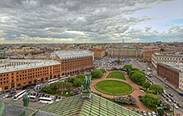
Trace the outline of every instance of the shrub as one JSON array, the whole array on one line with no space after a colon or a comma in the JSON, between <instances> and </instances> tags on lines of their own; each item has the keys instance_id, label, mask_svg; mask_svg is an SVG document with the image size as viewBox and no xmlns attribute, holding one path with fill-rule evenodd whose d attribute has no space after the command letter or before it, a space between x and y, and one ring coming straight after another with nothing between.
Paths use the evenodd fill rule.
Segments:
<instances>
[{"instance_id":1,"label":"shrub","mask_svg":"<svg viewBox=\"0 0 183 116\"><path fill-rule=\"evenodd\" d=\"M130 77L131 80L137 84L142 85L143 85L144 82L145 84L146 80L144 73L143 73L139 71L135 70L135 72L134 70Z\"/></svg>"},{"instance_id":2,"label":"shrub","mask_svg":"<svg viewBox=\"0 0 183 116\"><path fill-rule=\"evenodd\" d=\"M77 75L77 76L73 78L72 83L73 81L73 86L78 87L80 87L83 83L85 76L83 75Z\"/></svg>"},{"instance_id":3,"label":"shrub","mask_svg":"<svg viewBox=\"0 0 183 116\"><path fill-rule=\"evenodd\" d=\"M42 92L49 94L55 95L53 94L63 93L67 91L69 91L73 88L73 84L70 82L55 82L57 83L53 83L49 85L42 88L41 91Z\"/></svg>"},{"instance_id":4,"label":"shrub","mask_svg":"<svg viewBox=\"0 0 183 116\"><path fill-rule=\"evenodd\" d=\"M152 94L148 94L150 93L146 94L145 96L141 96L140 99L141 103L142 101L144 105L151 108L156 108L156 106L160 105L160 97L156 95Z\"/></svg>"},{"instance_id":5,"label":"shrub","mask_svg":"<svg viewBox=\"0 0 183 116\"><path fill-rule=\"evenodd\" d=\"M106 71L106 70L102 68L100 69L104 74Z\"/></svg>"},{"instance_id":6,"label":"shrub","mask_svg":"<svg viewBox=\"0 0 183 116\"><path fill-rule=\"evenodd\" d=\"M126 71L128 75L129 75L132 70L133 69L131 64L127 64L126 66L125 64L122 70Z\"/></svg>"},{"instance_id":7,"label":"shrub","mask_svg":"<svg viewBox=\"0 0 183 116\"><path fill-rule=\"evenodd\" d=\"M156 84L152 84L149 88L150 91L152 91L152 93L157 94L162 94L163 92L163 87L160 85Z\"/></svg>"},{"instance_id":8,"label":"shrub","mask_svg":"<svg viewBox=\"0 0 183 116\"><path fill-rule=\"evenodd\" d=\"M114 101L118 103L124 104L135 105L136 104L136 100L133 96L129 95L125 97L121 96L123 97L119 97L115 98L115 100Z\"/></svg>"},{"instance_id":9,"label":"shrub","mask_svg":"<svg viewBox=\"0 0 183 116\"><path fill-rule=\"evenodd\" d=\"M151 85L152 84L148 81L146 81L143 85L143 89L144 87L146 91Z\"/></svg>"},{"instance_id":10,"label":"shrub","mask_svg":"<svg viewBox=\"0 0 183 116\"><path fill-rule=\"evenodd\" d=\"M99 69L96 69L91 72L92 78L92 79L101 78L103 76L103 72Z\"/></svg>"}]
</instances>

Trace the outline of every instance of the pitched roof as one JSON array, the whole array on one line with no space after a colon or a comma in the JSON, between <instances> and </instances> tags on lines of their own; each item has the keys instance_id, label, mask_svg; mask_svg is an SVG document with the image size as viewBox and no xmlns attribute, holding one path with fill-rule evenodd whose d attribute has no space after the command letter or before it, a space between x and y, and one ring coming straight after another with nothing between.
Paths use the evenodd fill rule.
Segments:
<instances>
[{"instance_id":1,"label":"pitched roof","mask_svg":"<svg viewBox=\"0 0 183 116\"><path fill-rule=\"evenodd\" d=\"M138 114L135 112L129 110L111 101L94 94L91 94L91 99L82 99L82 96L80 95L70 97L66 98L63 100L47 105L40 109L42 110L42 111L54 113L55 115L64 116L140 116L140 114Z\"/></svg>"}]
</instances>

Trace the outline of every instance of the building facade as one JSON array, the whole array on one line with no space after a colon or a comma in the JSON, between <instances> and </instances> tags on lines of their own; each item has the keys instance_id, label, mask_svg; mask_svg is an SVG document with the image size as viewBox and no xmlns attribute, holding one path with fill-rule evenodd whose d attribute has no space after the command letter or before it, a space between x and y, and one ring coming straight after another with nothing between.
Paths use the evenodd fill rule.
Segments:
<instances>
[{"instance_id":1,"label":"building facade","mask_svg":"<svg viewBox=\"0 0 183 116\"><path fill-rule=\"evenodd\" d=\"M152 56L153 54L160 51L160 48L159 48L155 46L144 46L142 50L142 57L144 61L151 62Z\"/></svg>"},{"instance_id":2,"label":"building facade","mask_svg":"<svg viewBox=\"0 0 183 116\"><path fill-rule=\"evenodd\" d=\"M99 48L91 48L90 51L92 51L94 54L94 58L96 59L104 57L106 54L106 53L105 49Z\"/></svg>"},{"instance_id":3,"label":"building facade","mask_svg":"<svg viewBox=\"0 0 183 116\"><path fill-rule=\"evenodd\" d=\"M140 55L140 49L132 48L111 48L113 49L109 49L107 52L108 55L112 57L139 57Z\"/></svg>"},{"instance_id":4,"label":"building facade","mask_svg":"<svg viewBox=\"0 0 183 116\"><path fill-rule=\"evenodd\" d=\"M165 64L161 63L158 63L157 66L157 72L159 76L167 81L171 84L176 88L183 90L183 64L175 65L177 64L169 63Z\"/></svg>"},{"instance_id":5,"label":"building facade","mask_svg":"<svg viewBox=\"0 0 183 116\"><path fill-rule=\"evenodd\" d=\"M64 76L74 75L85 71L88 71L94 67L93 60L94 62L94 53L90 51L84 50L64 50L60 51L57 51L55 52L51 55L52 59L59 61L61 65L61 75Z\"/></svg>"},{"instance_id":6,"label":"building facade","mask_svg":"<svg viewBox=\"0 0 183 116\"><path fill-rule=\"evenodd\" d=\"M12 88L21 88L28 85L46 81L53 78L59 78L60 76L60 69L61 71L60 63L56 61L50 60L1 60L0 63L0 89L3 90L8 90Z\"/></svg>"},{"instance_id":7,"label":"building facade","mask_svg":"<svg viewBox=\"0 0 183 116\"><path fill-rule=\"evenodd\" d=\"M156 68L157 68L157 64L160 63L175 63L176 64L183 63L183 54L179 54L173 53L175 54L165 53L154 53L152 56L152 65Z\"/></svg>"}]
</instances>

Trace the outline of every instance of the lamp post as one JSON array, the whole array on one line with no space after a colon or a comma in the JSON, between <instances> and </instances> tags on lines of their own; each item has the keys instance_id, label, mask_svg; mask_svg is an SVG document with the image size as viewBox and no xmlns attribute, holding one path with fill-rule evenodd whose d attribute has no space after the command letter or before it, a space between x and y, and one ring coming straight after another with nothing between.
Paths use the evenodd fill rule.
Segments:
<instances>
[{"instance_id":1,"label":"lamp post","mask_svg":"<svg viewBox=\"0 0 183 116\"><path fill-rule=\"evenodd\" d=\"M175 115L175 107L173 103L172 107L173 105L173 116Z\"/></svg>"}]
</instances>

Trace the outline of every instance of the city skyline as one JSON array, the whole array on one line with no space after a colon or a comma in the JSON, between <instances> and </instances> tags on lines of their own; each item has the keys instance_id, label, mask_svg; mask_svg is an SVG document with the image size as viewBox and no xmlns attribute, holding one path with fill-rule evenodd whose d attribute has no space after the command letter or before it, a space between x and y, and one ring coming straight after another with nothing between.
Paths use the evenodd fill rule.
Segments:
<instances>
[{"instance_id":1,"label":"city skyline","mask_svg":"<svg viewBox=\"0 0 183 116\"><path fill-rule=\"evenodd\" d=\"M155 0L151 1L143 0L118 0L114 1L110 0L103 1L99 0L76 0L78 1L70 0L2 0L0 4L0 44L7 43L75 43L107 43L130 42L154 42L158 41L167 42L183 42L183 10L182 6L183 2L182 0Z\"/></svg>"}]
</instances>

